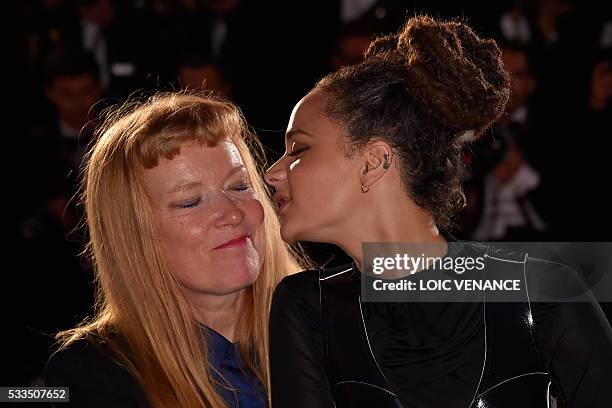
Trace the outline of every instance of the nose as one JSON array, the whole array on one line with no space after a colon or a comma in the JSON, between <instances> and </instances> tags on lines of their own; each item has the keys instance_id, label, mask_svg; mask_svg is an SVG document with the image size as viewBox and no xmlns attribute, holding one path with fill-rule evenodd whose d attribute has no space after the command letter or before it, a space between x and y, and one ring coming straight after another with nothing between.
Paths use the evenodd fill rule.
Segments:
<instances>
[{"instance_id":1,"label":"nose","mask_svg":"<svg viewBox=\"0 0 612 408\"><path fill-rule=\"evenodd\" d=\"M264 175L264 179L267 184L275 188L278 188L278 185L286 180L286 175L287 177L286 171L283 165L283 159L281 158L268 169Z\"/></svg>"},{"instance_id":2,"label":"nose","mask_svg":"<svg viewBox=\"0 0 612 408\"><path fill-rule=\"evenodd\" d=\"M244 217L244 213L237 204L235 201L228 197L224 197L219 204L214 214L215 218L215 224L217 227L232 226L236 226L242 223Z\"/></svg>"}]
</instances>

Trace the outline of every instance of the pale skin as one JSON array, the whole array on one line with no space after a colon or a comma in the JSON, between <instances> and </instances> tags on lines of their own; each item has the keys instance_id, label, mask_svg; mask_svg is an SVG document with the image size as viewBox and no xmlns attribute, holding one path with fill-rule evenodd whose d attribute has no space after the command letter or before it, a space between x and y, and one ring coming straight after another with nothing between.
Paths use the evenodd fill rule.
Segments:
<instances>
[{"instance_id":1,"label":"pale skin","mask_svg":"<svg viewBox=\"0 0 612 408\"><path fill-rule=\"evenodd\" d=\"M237 292L223 296L208 296L204 294L197 296L192 296L190 300L194 316L197 321L213 329L222 335L232 343L235 339L236 329L239 316L237 312L240 308L241 301L243 297L244 289Z\"/></svg>"},{"instance_id":2,"label":"pale skin","mask_svg":"<svg viewBox=\"0 0 612 408\"><path fill-rule=\"evenodd\" d=\"M280 208L279 213L282 220L281 235L286 242L304 241L325 242L337 245L353 258L360 269L362 264L362 242L440 243L440 251L446 252L445 238L440 234L430 214L418 205L409 197L401 183L398 161L388 143L377 138L348 158L341 149L346 145L346 139L341 128L325 116L321 111L328 96L318 91L305 96L295 107L290 118L285 139L286 153L266 172L265 179L275 190L275 199ZM388 169L383 169L386 154L390 165ZM370 190L362 194L362 186Z\"/></svg>"},{"instance_id":3,"label":"pale skin","mask_svg":"<svg viewBox=\"0 0 612 408\"><path fill-rule=\"evenodd\" d=\"M153 204L154 217L159 229L159 242L171 269L197 321L217 331L230 341L234 341L241 303L247 288L254 283L261 267L264 241L263 222L263 208L252 186L237 148L228 138L213 147L202 146L194 142L184 144L177 155L170 160L162 158L156 167L144 171L144 185Z\"/></svg>"}]
</instances>

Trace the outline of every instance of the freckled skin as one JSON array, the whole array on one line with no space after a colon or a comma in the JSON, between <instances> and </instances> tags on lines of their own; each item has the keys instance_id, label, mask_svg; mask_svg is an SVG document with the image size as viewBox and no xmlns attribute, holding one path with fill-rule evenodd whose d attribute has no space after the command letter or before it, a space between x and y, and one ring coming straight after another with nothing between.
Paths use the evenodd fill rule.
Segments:
<instances>
[{"instance_id":1,"label":"freckled skin","mask_svg":"<svg viewBox=\"0 0 612 408\"><path fill-rule=\"evenodd\" d=\"M178 281L188 295L223 295L235 293L249 286L256 280L262 261L264 244L263 219L263 208L250 184L249 179L236 146L227 139L214 147L201 146L196 143L186 143L172 160L162 159L155 168L144 170L145 187L153 203L155 220L159 228L159 241L172 270ZM214 249L228 241L244 235L249 237L231 248ZM185 187L176 189L180 184Z\"/></svg>"}]
</instances>

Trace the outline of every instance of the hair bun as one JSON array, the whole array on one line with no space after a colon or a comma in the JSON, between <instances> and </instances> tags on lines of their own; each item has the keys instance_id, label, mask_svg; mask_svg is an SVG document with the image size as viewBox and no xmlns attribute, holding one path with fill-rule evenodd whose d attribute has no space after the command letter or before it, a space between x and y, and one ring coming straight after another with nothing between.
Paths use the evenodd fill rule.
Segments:
<instances>
[{"instance_id":1,"label":"hair bun","mask_svg":"<svg viewBox=\"0 0 612 408\"><path fill-rule=\"evenodd\" d=\"M398 36L394 34L378 37L370 43L370 44L364 55L364 59L369 59L383 54L390 53L397 51L398 45Z\"/></svg>"},{"instance_id":2,"label":"hair bun","mask_svg":"<svg viewBox=\"0 0 612 408\"><path fill-rule=\"evenodd\" d=\"M372 44L368 52L374 55L382 51L389 51L394 38L398 57L404 59L410 92L435 116L459 138L467 131L474 131L473 136L478 136L500 116L509 98L509 77L501 60L501 53L494 40L480 38L464 23L453 21L438 21L426 16L411 17L396 36L383 37Z\"/></svg>"}]
</instances>

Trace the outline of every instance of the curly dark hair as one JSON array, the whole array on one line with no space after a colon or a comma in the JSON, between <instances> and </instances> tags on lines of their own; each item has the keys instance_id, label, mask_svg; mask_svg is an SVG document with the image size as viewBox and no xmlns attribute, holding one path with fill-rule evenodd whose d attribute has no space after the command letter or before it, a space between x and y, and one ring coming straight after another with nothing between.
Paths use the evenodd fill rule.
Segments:
<instances>
[{"instance_id":1,"label":"curly dark hair","mask_svg":"<svg viewBox=\"0 0 612 408\"><path fill-rule=\"evenodd\" d=\"M398 33L377 38L371 44L362 63L342 69L325 77L317 83L312 92L323 91L329 96L323 110L327 117L340 124L350 141L346 154L350 155L373 139L386 140L393 148L401 168L402 181L410 197L420 206L429 212L438 226L448 229L454 227L453 217L465 204L465 197L461 189L462 167L461 153L463 144L481 134L500 116L509 98L509 77L503 66L500 51L494 40L480 38L463 22L435 20L427 16L417 16L407 20Z\"/></svg>"}]
</instances>

